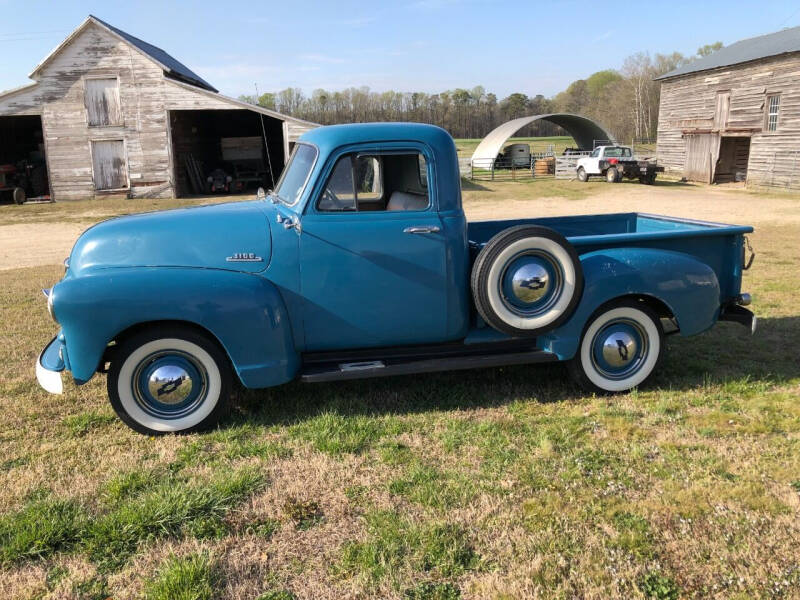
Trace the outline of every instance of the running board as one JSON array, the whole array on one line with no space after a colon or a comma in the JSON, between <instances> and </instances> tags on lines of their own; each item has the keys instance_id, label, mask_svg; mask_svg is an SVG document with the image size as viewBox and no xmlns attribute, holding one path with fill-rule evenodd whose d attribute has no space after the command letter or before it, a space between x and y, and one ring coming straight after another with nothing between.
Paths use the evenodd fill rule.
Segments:
<instances>
[{"instance_id":1,"label":"running board","mask_svg":"<svg viewBox=\"0 0 800 600\"><path fill-rule=\"evenodd\" d=\"M416 360L382 360L317 364L310 365L302 372L300 377L303 382L310 383L393 376L444 371L473 369L545 362L555 362L559 359L555 354L540 350L522 352L444 357Z\"/></svg>"}]
</instances>

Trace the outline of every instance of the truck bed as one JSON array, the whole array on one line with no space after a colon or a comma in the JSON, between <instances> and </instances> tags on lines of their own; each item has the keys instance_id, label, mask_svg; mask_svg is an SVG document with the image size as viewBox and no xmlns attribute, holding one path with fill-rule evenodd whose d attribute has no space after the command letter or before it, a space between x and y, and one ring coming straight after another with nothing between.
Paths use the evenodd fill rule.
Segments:
<instances>
[{"instance_id":1,"label":"truck bed","mask_svg":"<svg viewBox=\"0 0 800 600\"><path fill-rule=\"evenodd\" d=\"M743 245L743 235L753 231L752 227L726 224L633 212L623 213L552 217L512 220L468 222L468 237L474 256L496 234L509 227L525 224L538 225L548 227L562 234L576 249L580 255L600 250L621 247L654 248L693 255L713 268L720 283L723 299L736 294L740 283Z\"/></svg>"}]
</instances>

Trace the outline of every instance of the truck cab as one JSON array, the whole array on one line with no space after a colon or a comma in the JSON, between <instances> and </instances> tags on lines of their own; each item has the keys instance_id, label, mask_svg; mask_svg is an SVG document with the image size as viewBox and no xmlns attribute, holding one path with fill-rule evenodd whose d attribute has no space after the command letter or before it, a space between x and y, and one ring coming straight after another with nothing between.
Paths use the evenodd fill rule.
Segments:
<instances>
[{"instance_id":1,"label":"truck cab","mask_svg":"<svg viewBox=\"0 0 800 600\"><path fill-rule=\"evenodd\" d=\"M752 228L633 213L467 222L462 205L456 145L446 131L426 124L388 123L324 127L307 132L300 138L274 191L249 201L123 217L97 224L80 236L66 262L65 276L46 293L49 313L61 328L36 361L37 379L46 390L61 394L66 371L79 386L100 372L107 374L108 395L115 412L130 427L147 435L211 427L224 415L233 385L263 389L295 380L313 382L565 360L576 382L595 393L621 393L646 382L658 363L667 334L694 335L723 319L756 328L748 294L741 294L746 235Z\"/></svg>"}]
</instances>

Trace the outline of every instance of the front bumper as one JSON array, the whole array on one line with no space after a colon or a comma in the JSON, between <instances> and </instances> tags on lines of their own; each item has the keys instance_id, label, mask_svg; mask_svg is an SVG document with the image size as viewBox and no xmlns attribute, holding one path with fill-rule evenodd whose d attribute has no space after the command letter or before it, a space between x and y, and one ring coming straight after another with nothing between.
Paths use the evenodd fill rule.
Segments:
<instances>
[{"instance_id":1,"label":"front bumper","mask_svg":"<svg viewBox=\"0 0 800 600\"><path fill-rule=\"evenodd\" d=\"M63 387L62 374L65 369L64 350L64 345L60 335L53 338L49 344L43 349L36 362L36 374L37 380L42 388L51 393L55 394L59 394L63 393Z\"/></svg>"}]
</instances>

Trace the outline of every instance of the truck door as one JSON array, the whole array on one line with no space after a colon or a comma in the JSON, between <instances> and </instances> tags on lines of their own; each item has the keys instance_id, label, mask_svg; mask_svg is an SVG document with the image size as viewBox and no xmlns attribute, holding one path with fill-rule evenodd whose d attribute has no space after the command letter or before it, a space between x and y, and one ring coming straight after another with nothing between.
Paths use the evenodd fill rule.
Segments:
<instances>
[{"instance_id":1,"label":"truck door","mask_svg":"<svg viewBox=\"0 0 800 600\"><path fill-rule=\"evenodd\" d=\"M347 152L336 157L310 201L303 219L300 239L301 291L304 308L303 320L307 350L324 350L428 343L444 341L447 329L447 240L436 207L435 191L428 190L427 181L432 169L421 148L388 152Z\"/></svg>"}]
</instances>

